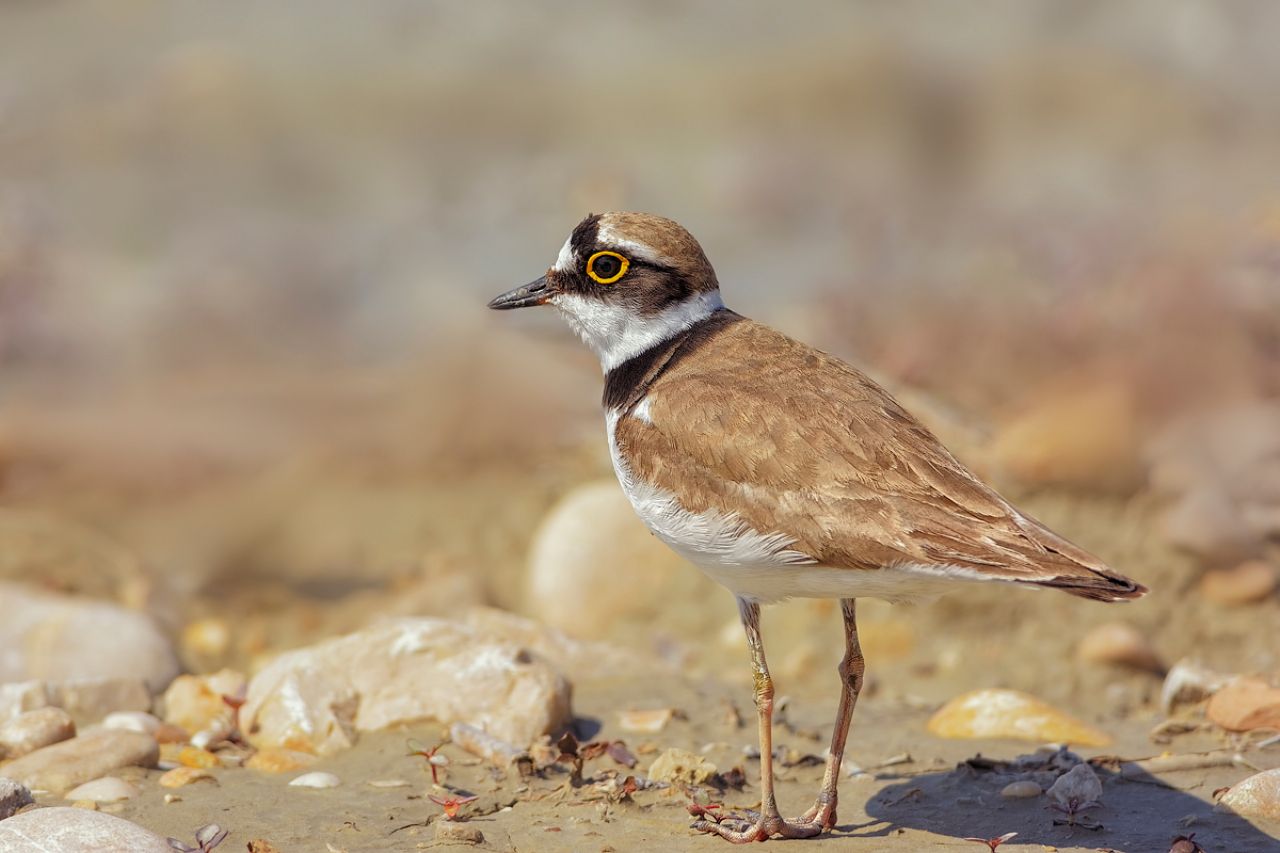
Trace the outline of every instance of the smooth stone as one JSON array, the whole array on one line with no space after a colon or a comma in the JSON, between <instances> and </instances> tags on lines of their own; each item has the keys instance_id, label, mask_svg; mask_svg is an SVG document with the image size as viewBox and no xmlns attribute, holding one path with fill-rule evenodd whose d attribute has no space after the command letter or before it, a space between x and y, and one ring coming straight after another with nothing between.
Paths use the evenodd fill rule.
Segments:
<instances>
[{"instance_id":1,"label":"smooth stone","mask_svg":"<svg viewBox=\"0 0 1280 853\"><path fill-rule=\"evenodd\" d=\"M1030 798L1039 796L1044 792L1039 784L1033 781L1027 780L1020 780L1009 783L1001 789L1001 796L1008 798Z\"/></svg>"},{"instance_id":2,"label":"smooth stone","mask_svg":"<svg viewBox=\"0 0 1280 853\"><path fill-rule=\"evenodd\" d=\"M1077 658L1083 662L1126 666L1134 669L1161 674L1165 668L1146 636L1133 626L1123 622L1109 622L1097 626L1088 631L1081 640L1077 649Z\"/></svg>"},{"instance_id":3,"label":"smooth stone","mask_svg":"<svg viewBox=\"0 0 1280 853\"><path fill-rule=\"evenodd\" d=\"M556 628L572 632L575 636L597 639L607 636L621 617L635 622L656 616L667 599L670 580L685 574L680 559L655 538L639 519L614 478L578 485L550 509L535 533L529 552L525 606L528 612Z\"/></svg>"},{"instance_id":4,"label":"smooth stone","mask_svg":"<svg viewBox=\"0 0 1280 853\"><path fill-rule=\"evenodd\" d=\"M1222 812L1232 812L1245 817L1280 821L1280 768L1274 768L1256 774L1245 779L1233 786L1220 798L1215 806L1215 810Z\"/></svg>"},{"instance_id":5,"label":"smooth stone","mask_svg":"<svg viewBox=\"0 0 1280 853\"><path fill-rule=\"evenodd\" d=\"M162 725L162 721L152 714L141 711L118 711L107 715L101 722L103 728L136 732L155 736L159 731Z\"/></svg>"},{"instance_id":6,"label":"smooth stone","mask_svg":"<svg viewBox=\"0 0 1280 853\"><path fill-rule=\"evenodd\" d=\"M251 680L246 704L240 710L240 726L256 747L278 746L326 756L353 745L359 733L429 719L443 723L466 722L506 741L522 746L564 727L570 720L570 684L550 663L522 646L496 638L461 622L427 618L402 618L379 623L354 633L278 656Z\"/></svg>"},{"instance_id":7,"label":"smooth stone","mask_svg":"<svg viewBox=\"0 0 1280 853\"><path fill-rule=\"evenodd\" d=\"M929 719L927 730L936 736L955 739L1010 738L1039 743L1068 743L1077 745L1101 747L1111 744L1110 736L1026 693L1004 689L984 689L963 694L950 700Z\"/></svg>"},{"instance_id":8,"label":"smooth stone","mask_svg":"<svg viewBox=\"0 0 1280 853\"><path fill-rule=\"evenodd\" d=\"M1262 728L1280 728L1280 688L1274 687L1263 679L1252 677L1243 677L1232 680L1212 695L1206 708L1206 716L1214 723L1229 731L1242 732Z\"/></svg>"},{"instance_id":9,"label":"smooth stone","mask_svg":"<svg viewBox=\"0 0 1280 853\"><path fill-rule=\"evenodd\" d=\"M1176 663L1166 675L1161 692L1161 709L1167 714L1178 704L1198 702L1208 697L1231 681L1233 676L1211 670L1192 659L1184 658Z\"/></svg>"},{"instance_id":10,"label":"smooth stone","mask_svg":"<svg viewBox=\"0 0 1280 853\"><path fill-rule=\"evenodd\" d=\"M142 678L153 691L160 691L180 672L176 654L162 631L148 615L109 603L79 597L45 592L23 584L0 582L0 647L10 651L0 658L0 682L40 679L53 682L90 678Z\"/></svg>"},{"instance_id":11,"label":"smooth stone","mask_svg":"<svg viewBox=\"0 0 1280 853\"><path fill-rule=\"evenodd\" d=\"M172 853L172 849L165 839L127 820L100 812L74 807L47 807L27 811L0 822L0 852L9 853L102 853L106 851L127 851L131 853Z\"/></svg>"},{"instance_id":12,"label":"smooth stone","mask_svg":"<svg viewBox=\"0 0 1280 853\"><path fill-rule=\"evenodd\" d=\"M48 745L75 737L76 728L71 716L63 709L50 707L27 711L0 727L0 759L15 759Z\"/></svg>"},{"instance_id":13,"label":"smooth stone","mask_svg":"<svg viewBox=\"0 0 1280 853\"><path fill-rule=\"evenodd\" d=\"M6 775L32 788L60 793L126 766L153 767L159 758L159 747L153 737L133 732L108 730L98 730L40 749L10 763L3 768Z\"/></svg>"},{"instance_id":14,"label":"smooth stone","mask_svg":"<svg viewBox=\"0 0 1280 853\"><path fill-rule=\"evenodd\" d=\"M484 843L484 836L481 830L472 826L467 823L449 820L441 820L436 823L435 838L436 842L452 842L476 845Z\"/></svg>"},{"instance_id":15,"label":"smooth stone","mask_svg":"<svg viewBox=\"0 0 1280 853\"><path fill-rule=\"evenodd\" d=\"M678 748L668 748L651 763L647 774L650 781L665 782L675 784L703 784L717 772L716 766L701 755Z\"/></svg>"},{"instance_id":16,"label":"smooth stone","mask_svg":"<svg viewBox=\"0 0 1280 853\"><path fill-rule=\"evenodd\" d=\"M169 770L162 774L157 781L161 787L170 788L182 787L200 780L217 780L214 775L209 769L185 766L181 766Z\"/></svg>"},{"instance_id":17,"label":"smooth stone","mask_svg":"<svg viewBox=\"0 0 1280 853\"><path fill-rule=\"evenodd\" d=\"M47 688L42 680L30 680L17 682L0 683L0 724L32 710L48 707L50 703Z\"/></svg>"},{"instance_id":18,"label":"smooth stone","mask_svg":"<svg viewBox=\"0 0 1280 853\"><path fill-rule=\"evenodd\" d=\"M137 787L117 777L108 776L93 780L77 786L64 795L64 799L76 801L85 800L101 803L117 802L133 798L141 792Z\"/></svg>"},{"instance_id":19,"label":"smooth stone","mask_svg":"<svg viewBox=\"0 0 1280 853\"><path fill-rule=\"evenodd\" d=\"M341 780L334 774L321 771L315 771L297 777L289 782L289 786L312 788L332 788L341 785Z\"/></svg>"},{"instance_id":20,"label":"smooth stone","mask_svg":"<svg viewBox=\"0 0 1280 853\"><path fill-rule=\"evenodd\" d=\"M24 785L12 779L0 776L0 821L13 815L20 809L34 802L30 790Z\"/></svg>"},{"instance_id":21,"label":"smooth stone","mask_svg":"<svg viewBox=\"0 0 1280 853\"><path fill-rule=\"evenodd\" d=\"M1206 600L1229 606L1236 606L1257 603L1272 596L1280 583L1280 573L1271 565L1260 560L1250 560L1229 569L1210 571L1201 578L1200 593Z\"/></svg>"},{"instance_id":22,"label":"smooth stone","mask_svg":"<svg viewBox=\"0 0 1280 853\"><path fill-rule=\"evenodd\" d=\"M50 704L63 708L77 720L83 722L97 721L116 711L148 711L152 703L151 693L146 681L137 677L109 677L77 678L47 684Z\"/></svg>"}]
</instances>

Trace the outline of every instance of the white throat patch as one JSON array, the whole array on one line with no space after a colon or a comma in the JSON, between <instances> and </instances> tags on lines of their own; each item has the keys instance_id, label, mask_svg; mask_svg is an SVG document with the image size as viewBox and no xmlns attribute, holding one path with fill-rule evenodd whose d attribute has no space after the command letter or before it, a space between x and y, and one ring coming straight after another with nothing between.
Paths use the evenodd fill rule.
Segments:
<instances>
[{"instance_id":1,"label":"white throat patch","mask_svg":"<svg viewBox=\"0 0 1280 853\"><path fill-rule=\"evenodd\" d=\"M570 293L559 293L549 300L564 316L574 330L597 355L605 373L629 359L670 338L724 307L718 290L696 294L652 316L643 316L626 304L617 304Z\"/></svg>"}]
</instances>

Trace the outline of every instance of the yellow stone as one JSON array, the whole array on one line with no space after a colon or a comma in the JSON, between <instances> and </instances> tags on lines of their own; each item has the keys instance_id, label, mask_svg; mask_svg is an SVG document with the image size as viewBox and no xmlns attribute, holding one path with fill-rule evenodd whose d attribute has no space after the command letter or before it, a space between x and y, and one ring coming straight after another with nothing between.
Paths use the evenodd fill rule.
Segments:
<instances>
[{"instance_id":1,"label":"yellow stone","mask_svg":"<svg viewBox=\"0 0 1280 853\"><path fill-rule=\"evenodd\" d=\"M703 784L717 772L716 766L701 756L683 749L669 748L653 761L649 769L648 776L649 780L680 784Z\"/></svg>"},{"instance_id":2,"label":"yellow stone","mask_svg":"<svg viewBox=\"0 0 1280 853\"><path fill-rule=\"evenodd\" d=\"M159 777L158 784L163 787L170 788L182 787L193 782L206 779L216 781L212 773L208 769L185 766L181 766L167 771ZM166 803L171 801L166 798Z\"/></svg>"},{"instance_id":3,"label":"yellow stone","mask_svg":"<svg viewBox=\"0 0 1280 853\"><path fill-rule=\"evenodd\" d=\"M243 763L243 767L273 773L287 772L304 768L315 762L315 756L293 750L277 748L264 748L255 753Z\"/></svg>"},{"instance_id":4,"label":"yellow stone","mask_svg":"<svg viewBox=\"0 0 1280 853\"><path fill-rule=\"evenodd\" d=\"M192 746L184 746L178 752L177 761L184 766L194 768L216 768L222 766L220 759L212 752Z\"/></svg>"},{"instance_id":5,"label":"yellow stone","mask_svg":"<svg viewBox=\"0 0 1280 853\"><path fill-rule=\"evenodd\" d=\"M1050 742L1096 747L1108 746L1111 742L1110 736L1026 693L1004 689L984 689L963 694L951 700L932 716L927 725L928 731L936 736L955 739L996 738L1009 738L1039 743Z\"/></svg>"}]
</instances>

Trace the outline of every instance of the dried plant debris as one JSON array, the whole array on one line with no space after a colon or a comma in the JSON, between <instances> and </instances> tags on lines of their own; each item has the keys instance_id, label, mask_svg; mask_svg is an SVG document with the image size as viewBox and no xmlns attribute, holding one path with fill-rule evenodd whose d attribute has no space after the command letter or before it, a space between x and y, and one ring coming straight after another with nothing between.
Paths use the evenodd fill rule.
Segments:
<instances>
[{"instance_id":1,"label":"dried plant debris","mask_svg":"<svg viewBox=\"0 0 1280 853\"><path fill-rule=\"evenodd\" d=\"M1102 825L1084 816L1084 812L1101 806L1102 784L1094 770L1087 764L1082 763L1077 765L1060 777L1048 790L1049 808L1061 814L1064 818L1054 818L1054 824L1076 826L1093 830L1102 829Z\"/></svg>"},{"instance_id":2,"label":"dried plant debris","mask_svg":"<svg viewBox=\"0 0 1280 853\"><path fill-rule=\"evenodd\" d=\"M1179 835L1172 839L1171 846L1168 853L1205 853L1205 851L1195 840L1195 832L1188 835Z\"/></svg>"},{"instance_id":3,"label":"dried plant debris","mask_svg":"<svg viewBox=\"0 0 1280 853\"><path fill-rule=\"evenodd\" d=\"M1010 832L998 837L990 838L966 837L963 840L984 844L988 846L990 851L995 852L999 846L1017 836L1018 832Z\"/></svg>"},{"instance_id":4,"label":"dried plant debris","mask_svg":"<svg viewBox=\"0 0 1280 853\"><path fill-rule=\"evenodd\" d=\"M179 853L209 853L226 839L229 831L222 828L217 824L208 824L198 829L195 834L195 846L189 845L178 839L170 837L166 839L170 847Z\"/></svg>"}]
</instances>

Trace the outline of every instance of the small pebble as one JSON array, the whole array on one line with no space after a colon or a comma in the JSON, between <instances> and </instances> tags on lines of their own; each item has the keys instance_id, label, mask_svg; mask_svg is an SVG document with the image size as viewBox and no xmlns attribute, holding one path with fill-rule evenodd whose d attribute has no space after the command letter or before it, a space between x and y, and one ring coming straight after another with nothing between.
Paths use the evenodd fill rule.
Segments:
<instances>
[{"instance_id":1,"label":"small pebble","mask_svg":"<svg viewBox=\"0 0 1280 853\"><path fill-rule=\"evenodd\" d=\"M1077 658L1083 662L1125 666L1135 669L1162 674L1165 668L1149 641L1138 629L1125 622L1110 622L1099 625L1087 632L1081 640L1077 649Z\"/></svg>"},{"instance_id":2,"label":"small pebble","mask_svg":"<svg viewBox=\"0 0 1280 853\"><path fill-rule=\"evenodd\" d=\"M317 760L314 755L281 748L267 748L257 752L243 763L243 767L274 773L286 772L304 769Z\"/></svg>"},{"instance_id":3,"label":"small pebble","mask_svg":"<svg viewBox=\"0 0 1280 853\"><path fill-rule=\"evenodd\" d=\"M10 817L20 809L34 803L30 790L20 783L8 778L0 777L0 820Z\"/></svg>"},{"instance_id":4,"label":"small pebble","mask_svg":"<svg viewBox=\"0 0 1280 853\"><path fill-rule=\"evenodd\" d=\"M675 709L670 708L643 710L624 710L619 713L619 723L622 730L628 733L655 734L664 730L668 724L676 715Z\"/></svg>"},{"instance_id":5,"label":"small pebble","mask_svg":"<svg viewBox=\"0 0 1280 853\"><path fill-rule=\"evenodd\" d=\"M1259 560L1251 560L1230 569L1211 571L1202 577L1200 587L1201 594L1206 600L1229 606L1237 606L1259 602L1273 595L1280 584L1280 572L1267 563Z\"/></svg>"},{"instance_id":6,"label":"small pebble","mask_svg":"<svg viewBox=\"0 0 1280 853\"><path fill-rule=\"evenodd\" d=\"M1247 677L1233 680L1216 692L1211 698L1206 708L1206 716L1214 723L1229 731L1241 732L1264 728L1271 729L1280 728L1280 689L1259 678Z\"/></svg>"},{"instance_id":7,"label":"small pebble","mask_svg":"<svg viewBox=\"0 0 1280 853\"><path fill-rule=\"evenodd\" d=\"M48 745L68 740L76 735L76 727L71 717L63 708L47 707L28 711L17 716L0 727L0 759L15 759Z\"/></svg>"},{"instance_id":8,"label":"small pebble","mask_svg":"<svg viewBox=\"0 0 1280 853\"><path fill-rule=\"evenodd\" d=\"M484 837L480 830L465 823L447 820L441 820L436 823L435 837L436 841L448 841L475 844L483 843Z\"/></svg>"},{"instance_id":9,"label":"small pebble","mask_svg":"<svg viewBox=\"0 0 1280 853\"><path fill-rule=\"evenodd\" d=\"M331 773L320 771L315 771L297 777L289 782L289 786L313 788L332 788L341 785L340 778Z\"/></svg>"},{"instance_id":10,"label":"small pebble","mask_svg":"<svg viewBox=\"0 0 1280 853\"><path fill-rule=\"evenodd\" d=\"M1033 781L1027 780L1020 780L1007 784L1001 791L1001 796L1008 798L1030 798L1040 796L1043 791L1039 784Z\"/></svg>"},{"instance_id":11,"label":"small pebble","mask_svg":"<svg viewBox=\"0 0 1280 853\"><path fill-rule=\"evenodd\" d=\"M170 804L182 801L182 797L178 795L170 793L166 793L163 798L163 800L166 804Z\"/></svg>"},{"instance_id":12,"label":"small pebble","mask_svg":"<svg viewBox=\"0 0 1280 853\"><path fill-rule=\"evenodd\" d=\"M117 777L104 777L81 784L65 794L65 799L76 801L92 801L96 803L109 803L123 801L137 796L140 792L137 787Z\"/></svg>"},{"instance_id":13,"label":"small pebble","mask_svg":"<svg viewBox=\"0 0 1280 853\"><path fill-rule=\"evenodd\" d=\"M107 729L133 731L145 734L155 735L163 724L160 719L149 713L140 711L118 711L107 715L101 722L102 727Z\"/></svg>"},{"instance_id":14,"label":"small pebble","mask_svg":"<svg viewBox=\"0 0 1280 853\"><path fill-rule=\"evenodd\" d=\"M366 784L376 788L394 788L407 787L411 784L408 781L400 779L387 779L385 780L371 780Z\"/></svg>"},{"instance_id":15,"label":"small pebble","mask_svg":"<svg viewBox=\"0 0 1280 853\"><path fill-rule=\"evenodd\" d=\"M180 766L167 771L159 777L158 784L167 788L177 788L205 779L216 781L215 777L208 769Z\"/></svg>"}]
</instances>

